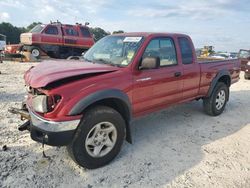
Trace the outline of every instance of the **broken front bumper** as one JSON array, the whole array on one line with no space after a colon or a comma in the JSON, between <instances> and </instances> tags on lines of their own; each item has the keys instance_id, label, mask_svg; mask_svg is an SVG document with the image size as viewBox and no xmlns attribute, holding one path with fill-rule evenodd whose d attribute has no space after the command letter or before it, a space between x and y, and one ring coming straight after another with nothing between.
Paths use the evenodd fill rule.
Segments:
<instances>
[{"instance_id":1,"label":"broken front bumper","mask_svg":"<svg viewBox=\"0 0 250 188\"><path fill-rule=\"evenodd\" d=\"M66 121L60 122L50 121L45 119L34 113L30 110L27 111L23 109L15 109L13 108L9 110L9 111L16 114L20 114L22 119L28 119L29 121L20 126L19 125L19 130L29 130L31 134L31 138L36 141L39 142L49 145L54 146L64 146L70 144L73 138L76 129L80 121L81 120Z\"/></svg>"}]
</instances>

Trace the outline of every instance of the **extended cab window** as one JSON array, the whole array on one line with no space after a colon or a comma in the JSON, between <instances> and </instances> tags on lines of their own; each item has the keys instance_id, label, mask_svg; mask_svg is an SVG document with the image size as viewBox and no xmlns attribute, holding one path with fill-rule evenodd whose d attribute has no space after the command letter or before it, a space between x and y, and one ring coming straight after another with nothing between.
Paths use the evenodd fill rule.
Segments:
<instances>
[{"instance_id":1,"label":"extended cab window","mask_svg":"<svg viewBox=\"0 0 250 188\"><path fill-rule=\"evenodd\" d=\"M182 63L185 64L192 64L193 62L193 57L192 48L188 39L184 37L180 37L182 38L178 38L178 42L180 47L182 59Z\"/></svg>"},{"instance_id":2,"label":"extended cab window","mask_svg":"<svg viewBox=\"0 0 250 188\"><path fill-rule=\"evenodd\" d=\"M84 38L85 37L91 37L91 35L88 29L83 27L80 27L81 32Z\"/></svg>"},{"instance_id":3,"label":"extended cab window","mask_svg":"<svg viewBox=\"0 0 250 188\"><path fill-rule=\"evenodd\" d=\"M175 46L173 40L169 38L159 38L151 40L146 49L143 55L143 58L148 57L159 57L160 59L160 65L161 67L171 65L176 65L177 63L177 59L176 55Z\"/></svg>"},{"instance_id":4,"label":"extended cab window","mask_svg":"<svg viewBox=\"0 0 250 188\"><path fill-rule=\"evenodd\" d=\"M77 31L73 28L68 28L65 30L67 35L72 36L79 36L78 31Z\"/></svg>"},{"instance_id":5,"label":"extended cab window","mask_svg":"<svg viewBox=\"0 0 250 188\"><path fill-rule=\"evenodd\" d=\"M45 31L46 34L54 35L58 35L58 30L56 26L48 26Z\"/></svg>"}]
</instances>

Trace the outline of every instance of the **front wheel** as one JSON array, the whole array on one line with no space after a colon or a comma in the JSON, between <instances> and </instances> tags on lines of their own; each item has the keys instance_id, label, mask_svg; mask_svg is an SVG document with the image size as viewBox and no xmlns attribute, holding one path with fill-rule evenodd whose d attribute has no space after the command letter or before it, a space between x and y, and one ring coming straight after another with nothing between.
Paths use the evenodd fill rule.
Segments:
<instances>
[{"instance_id":1,"label":"front wheel","mask_svg":"<svg viewBox=\"0 0 250 188\"><path fill-rule=\"evenodd\" d=\"M30 51L33 57L38 58L40 58L41 54L40 50L38 50L40 49L36 47L32 47Z\"/></svg>"},{"instance_id":2,"label":"front wheel","mask_svg":"<svg viewBox=\"0 0 250 188\"><path fill-rule=\"evenodd\" d=\"M218 82L213 91L210 97L204 99L203 102L204 109L206 113L212 116L216 116L221 114L223 112L229 97L229 87L225 84L221 82Z\"/></svg>"},{"instance_id":3,"label":"front wheel","mask_svg":"<svg viewBox=\"0 0 250 188\"><path fill-rule=\"evenodd\" d=\"M85 113L83 118L76 132L72 142L67 148L72 159L81 166L86 168L91 169L97 168L105 165L115 158L119 152L121 148L125 135L125 122L121 115L117 111L112 108L104 106L96 106Z\"/></svg>"}]
</instances>

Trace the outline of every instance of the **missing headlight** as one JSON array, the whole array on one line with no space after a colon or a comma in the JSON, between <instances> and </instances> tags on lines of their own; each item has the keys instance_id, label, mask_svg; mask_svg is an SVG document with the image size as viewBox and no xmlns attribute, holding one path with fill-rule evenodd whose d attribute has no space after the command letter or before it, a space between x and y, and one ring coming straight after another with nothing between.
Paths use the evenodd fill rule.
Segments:
<instances>
[{"instance_id":1,"label":"missing headlight","mask_svg":"<svg viewBox=\"0 0 250 188\"><path fill-rule=\"evenodd\" d=\"M33 109L37 112L44 113L51 112L60 101L61 100L61 96L57 95L50 96L42 95L37 95L33 97L32 101L32 105Z\"/></svg>"},{"instance_id":2,"label":"missing headlight","mask_svg":"<svg viewBox=\"0 0 250 188\"><path fill-rule=\"evenodd\" d=\"M32 99L32 105L33 109L37 112L44 113L48 112L47 103L47 96L45 95L36 95L38 96L34 96Z\"/></svg>"}]
</instances>

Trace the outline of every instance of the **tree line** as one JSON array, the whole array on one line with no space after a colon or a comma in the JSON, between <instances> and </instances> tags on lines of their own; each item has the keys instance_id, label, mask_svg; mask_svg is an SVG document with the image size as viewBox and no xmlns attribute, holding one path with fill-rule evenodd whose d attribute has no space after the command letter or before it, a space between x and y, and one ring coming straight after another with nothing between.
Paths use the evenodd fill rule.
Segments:
<instances>
[{"instance_id":1,"label":"tree line","mask_svg":"<svg viewBox=\"0 0 250 188\"><path fill-rule=\"evenodd\" d=\"M41 24L41 22L34 22L29 25L26 27L17 27L7 22L4 22L0 23L0 34L6 35L7 39L7 44L18 44L20 41L20 34L26 32L30 31L32 28L38 24ZM95 35L94 36L95 41L97 41L102 38L106 36L111 34L111 33L99 27L95 27L95 28L90 27L90 32ZM124 31L120 30L116 31L113 31L112 35L113 34L120 33L124 33Z\"/></svg>"}]
</instances>

